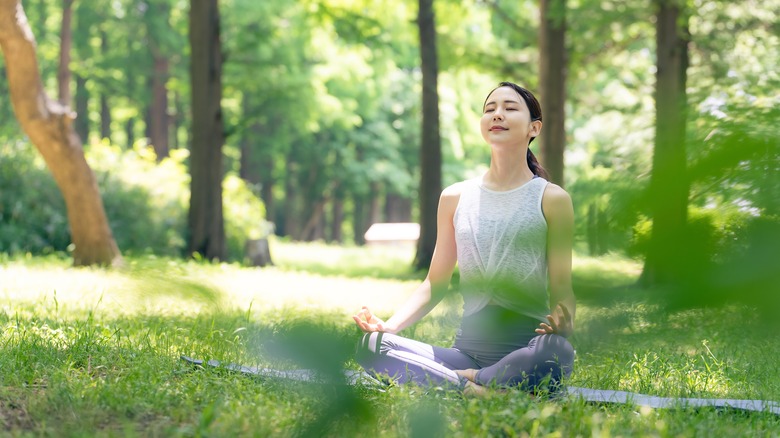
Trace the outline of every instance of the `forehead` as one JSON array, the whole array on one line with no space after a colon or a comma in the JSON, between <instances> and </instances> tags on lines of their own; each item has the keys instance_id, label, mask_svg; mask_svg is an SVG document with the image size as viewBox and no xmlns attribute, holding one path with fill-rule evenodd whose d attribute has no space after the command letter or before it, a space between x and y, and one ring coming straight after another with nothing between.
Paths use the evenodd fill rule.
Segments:
<instances>
[{"instance_id":1,"label":"forehead","mask_svg":"<svg viewBox=\"0 0 780 438\"><path fill-rule=\"evenodd\" d=\"M512 101L517 102L523 104L525 103L522 97L513 89L509 87L503 86L505 87L500 87L491 92L486 101L486 104L502 102L508 101Z\"/></svg>"}]
</instances>

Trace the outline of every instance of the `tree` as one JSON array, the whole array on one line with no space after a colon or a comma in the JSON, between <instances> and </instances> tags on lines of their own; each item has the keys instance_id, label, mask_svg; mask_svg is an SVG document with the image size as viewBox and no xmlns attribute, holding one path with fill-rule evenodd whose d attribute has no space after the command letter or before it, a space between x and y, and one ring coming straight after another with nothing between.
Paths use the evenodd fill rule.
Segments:
<instances>
[{"instance_id":1,"label":"tree","mask_svg":"<svg viewBox=\"0 0 780 438\"><path fill-rule=\"evenodd\" d=\"M44 92L35 51L35 42L20 0L0 0L0 47L3 51L12 102L16 116L24 130L43 157L63 195L67 209L72 241L75 247L73 254L74 265L110 265L120 263L121 257L107 220L95 177L85 159L81 143L72 126L74 115L68 107L53 100Z\"/></svg>"},{"instance_id":2,"label":"tree","mask_svg":"<svg viewBox=\"0 0 780 438\"><path fill-rule=\"evenodd\" d=\"M167 84L170 74L170 64L169 59L172 55L173 49L171 42L176 40L175 35L170 25L169 21L171 6L167 0L163 1L150 2L143 15L147 32L147 41L152 58L151 87L151 98L149 104L149 138L159 160L169 156L169 136L170 118L168 112L168 93Z\"/></svg>"},{"instance_id":3,"label":"tree","mask_svg":"<svg viewBox=\"0 0 780 438\"><path fill-rule=\"evenodd\" d=\"M70 82L71 76L70 63L71 57L72 35L72 17L73 11L72 6L74 0L64 0L63 5L63 12L61 25L60 52L60 60L58 72L58 95L60 103L64 106L69 106L71 102Z\"/></svg>"},{"instance_id":4,"label":"tree","mask_svg":"<svg viewBox=\"0 0 780 438\"><path fill-rule=\"evenodd\" d=\"M436 240L438 199L441 192L441 171L442 159L439 127L438 86L438 68L436 46L436 33L433 0L419 0L418 20L422 79L422 120L420 158L420 181L419 190L420 232L414 264L416 269L427 269L430 265Z\"/></svg>"},{"instance_id":5,"label":"tree","mask_svg":"<svg viewBox=\"0 0 780 438\"><path fill-rule=\"evenodd\" d=\"M191 0L189 34L191 53L192 139L190 160L191 188L190 206L188 215L189 239L188 251L192 254L198 253L207 259L224 259L226 252L222 199L222 182L223 178L222 157L222 147L224 142L223 121L221 104L222 88L221 80L222 72L222 58L220 36L220 20L218 0Z\"/></svg>"},{"instance_id":6,"label":"tree","mask_svg":"<svg viewBox=\"0 0 780 438\"><path fill-rule=\"evenodd\" d=\"M540 0L540 18L539 41L540 63L539 79L540 89L540 101L544 115L544 130L540 138L541 162L549 174L551 181L563 187L564 181L564 152L566 141L565 123L566 75L567 64L565 43L566 29L566 0Z\"/></svg>"},{"instance_id":7,"label":"tree","mask_svg":"<svg viewBox=\"0 0 780 438\"><path fill-rule=\"evenodd\" d=\"M678 283L686 274L685 270L692 248L685 244L689 186L686 171L686 83L688 60L688 45L690 38L688 30L688 17L677 0L655 0L658 8L656 24L657 59L655 99L656 103L656 127L650 186L651 210L653 221L650 245L640 281L645 285L672 284Z\"/></svg>"}]
</instances>

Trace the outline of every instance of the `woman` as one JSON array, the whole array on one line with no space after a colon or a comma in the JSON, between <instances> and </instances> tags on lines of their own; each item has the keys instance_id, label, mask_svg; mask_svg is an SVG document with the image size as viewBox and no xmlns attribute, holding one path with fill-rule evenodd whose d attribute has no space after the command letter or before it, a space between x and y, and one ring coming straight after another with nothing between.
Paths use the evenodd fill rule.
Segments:
<instances>
[{"instance_id":1,"label":"woman","mask_svg":"<svg viewBox=\"0 0 780 438\"><path fill-rule=\"evenodd\" d=\"M574 352L567 338L574 330L575 300L571 284L571 262L573 231L573 210L570 197L562 188L545 180L546 173L529 149L529 145L542 129L542 116L539 102L529 91L513 83L503 82L485 99L480 133L491 148L490 169L481 177L454 184L442 192L438 208L436 245L427 277L405 303L385 322L365 307L352 318L365 333L359 345L357 360L369 372L389 375L400 382L412 381L424 385L454 384L469 392L483 393L485 386L521 387L531 392L548 383L555 383L572 371ZM456 263L459 267L464 301L462 321L452 348L438 347L395 335L431 311L445 295Z\"/></svg>"}]
</instances>

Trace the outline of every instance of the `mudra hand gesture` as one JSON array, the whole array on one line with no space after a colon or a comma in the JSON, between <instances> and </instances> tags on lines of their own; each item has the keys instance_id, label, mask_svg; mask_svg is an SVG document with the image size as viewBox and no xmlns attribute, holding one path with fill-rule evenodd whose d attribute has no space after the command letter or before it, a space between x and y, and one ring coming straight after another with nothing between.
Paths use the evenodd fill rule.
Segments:
<instances>
[{"instance_id":1,"label":"mudra hand gesture","mask_svg":"<svg viewBox=\"0 0 780 438\"><path fill-rule=\"evenodd\" d=\"M385 330L385 322L372 313L366 306L363 306L361 310L355 315L353 315L353 319L362 331L369 333L370 332L377 332Z\"/></svg>"},{"instance_id":2,"label":"mudra hand gesture","mask_svg":"<svg viewBox=\"0 0 780 438\"><path fill-rule=\"evenodd\" d=\"M540 323L540 327L535 330L536 333L541 335L548 334L556 334L567 338L573 334L573 323L571 315L567 307L563 303L559 303L553 312L553 315L546 315L549 323Z\"/></svg>"}]
</instances>

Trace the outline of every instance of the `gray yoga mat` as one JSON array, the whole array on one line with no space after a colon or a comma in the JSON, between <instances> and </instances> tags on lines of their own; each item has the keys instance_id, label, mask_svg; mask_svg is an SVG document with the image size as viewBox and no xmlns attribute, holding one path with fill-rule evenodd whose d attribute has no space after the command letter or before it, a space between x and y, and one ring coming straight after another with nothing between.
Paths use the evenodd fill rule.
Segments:
<instances>
[{"instance_id":1,"label":"gray yoga mat","mask_svg":"<svg viewBox=\"0 0 780 438\"><path fill-rule=\"evenodd\" d=\"M571 386L565 386L565 396L573 398L579 398L588 402L601 403L628 404L653 408L690 408L707 407L725 409L736 409L749 411L766 412L780 415L780 403L771 401L740 399L678 398L653 396L624 391L594 389ZM280 370L247 366L232 363L224 364L216 360L204 361L181 355L181 359L193 365L206 366L262 377L310 382L320 381L316 372L307 369L291 370ZM352 385L361 384L385 386L372 376L362 371L344 370L345 381Z\"/></svg>"}]
</instances>

